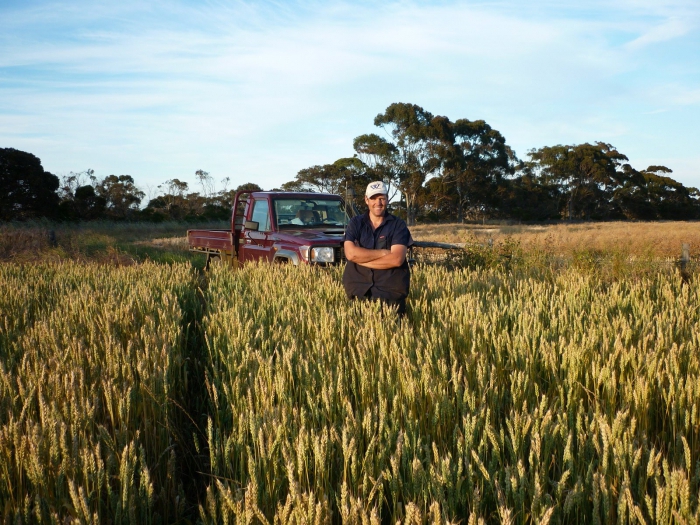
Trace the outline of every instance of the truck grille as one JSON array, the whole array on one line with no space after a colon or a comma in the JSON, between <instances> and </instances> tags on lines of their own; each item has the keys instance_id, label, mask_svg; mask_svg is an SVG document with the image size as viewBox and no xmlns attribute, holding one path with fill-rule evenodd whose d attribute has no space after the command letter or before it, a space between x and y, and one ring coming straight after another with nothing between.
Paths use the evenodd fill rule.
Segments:
<instances>
[{"instance_id":1,"label":"truck grille","mask_svg":"<svg viewBox=\"0 0 700 525\"><path fill-rule=\"evenodd\" d=\"M341 247L335 247L334 250L334 261L337 263L343 262L343 263L347 262L347 260L344 253L344 249Z\"/></svg>"}]
</instances>

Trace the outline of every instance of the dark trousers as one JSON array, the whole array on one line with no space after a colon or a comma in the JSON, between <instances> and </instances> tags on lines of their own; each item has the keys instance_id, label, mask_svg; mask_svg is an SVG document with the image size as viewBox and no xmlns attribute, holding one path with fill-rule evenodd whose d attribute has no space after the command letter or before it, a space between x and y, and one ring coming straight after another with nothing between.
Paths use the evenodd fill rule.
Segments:
<instances>
[{"instance_id":1,"label":"dark trousers","mask_svg":"<svg viewBox=\"0 0 700 525\"><path fill-rule=\"evenodd\" d=\"M381 297L373 296L370 288L364 296L351 296L350 299L353 300L372 300L381 302L381 303L393 308L396 307L397 309L397 314L402 317L406 314L406 298L396 299L389 299Z\"/></svg>"}]
</instances>

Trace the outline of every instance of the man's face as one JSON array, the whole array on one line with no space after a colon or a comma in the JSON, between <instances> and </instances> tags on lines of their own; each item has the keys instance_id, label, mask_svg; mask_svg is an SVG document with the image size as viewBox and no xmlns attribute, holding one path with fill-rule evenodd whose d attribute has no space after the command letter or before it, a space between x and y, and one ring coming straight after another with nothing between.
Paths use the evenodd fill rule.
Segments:
<instances>
[{"instance_id":1,"label":"man's face","mask_svg":"<svg viewBox=\"0 0 700 525\"><path fill-rule=\"evenodd\" d=\"M365 197L365 201L369 209L371 215L377 217L381 217L385 214L387 206L387 196L383 194L378 194L371 197Z\"/></svg>"}]
</instances>

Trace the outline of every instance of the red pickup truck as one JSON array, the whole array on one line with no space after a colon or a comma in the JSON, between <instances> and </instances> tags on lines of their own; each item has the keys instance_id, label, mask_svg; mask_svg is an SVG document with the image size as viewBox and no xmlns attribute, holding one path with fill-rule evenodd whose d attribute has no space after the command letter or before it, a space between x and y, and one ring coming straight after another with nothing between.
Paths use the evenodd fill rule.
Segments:
<instances>
[{"instance_id":1,"label":"red pickup truck","mask_svg":"<svg viewBox=\"0 0 700 525\"><path fill-rule=\"evenodd\" d=\"M352 204L347 204L339 195L299 192L260 192L240 191L235 194L230 230L188 230L187 235L190 250L207 254L207 268L213 260L236 266L240 262L260 260L278 263L333 265L345 260L342 246L345 227L350 218L357 213Z\"/></svg>"}]
</instances>

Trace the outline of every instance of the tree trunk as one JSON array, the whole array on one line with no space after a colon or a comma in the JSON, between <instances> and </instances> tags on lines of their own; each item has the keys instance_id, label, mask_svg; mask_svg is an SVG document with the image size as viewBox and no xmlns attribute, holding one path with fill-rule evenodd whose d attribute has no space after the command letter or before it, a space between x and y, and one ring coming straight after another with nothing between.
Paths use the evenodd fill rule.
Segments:
<instances>
[{"instance_id":1,"label":"tree trunk","mask_svg":"<svg viewBox=\"0 0 700 525\"><path fill-rule=\"evenodd\" d=\"M413 226L415 223L415 217L413 203L412 205L413 200L409 193L404 194L406 205L406 219L407 226Z\"/></svg>"},{"instance_id":2,"label":"tree trunk","mask_svg":"<svg viewBox=\"0 0 700 525\"><path fill-rule=\"evenodd\" d=\"M463 199L464 201L461 187L458 183L457 189L458 199L458 214L459 222L464 225Z\"/></svg>"}]
</instances>

